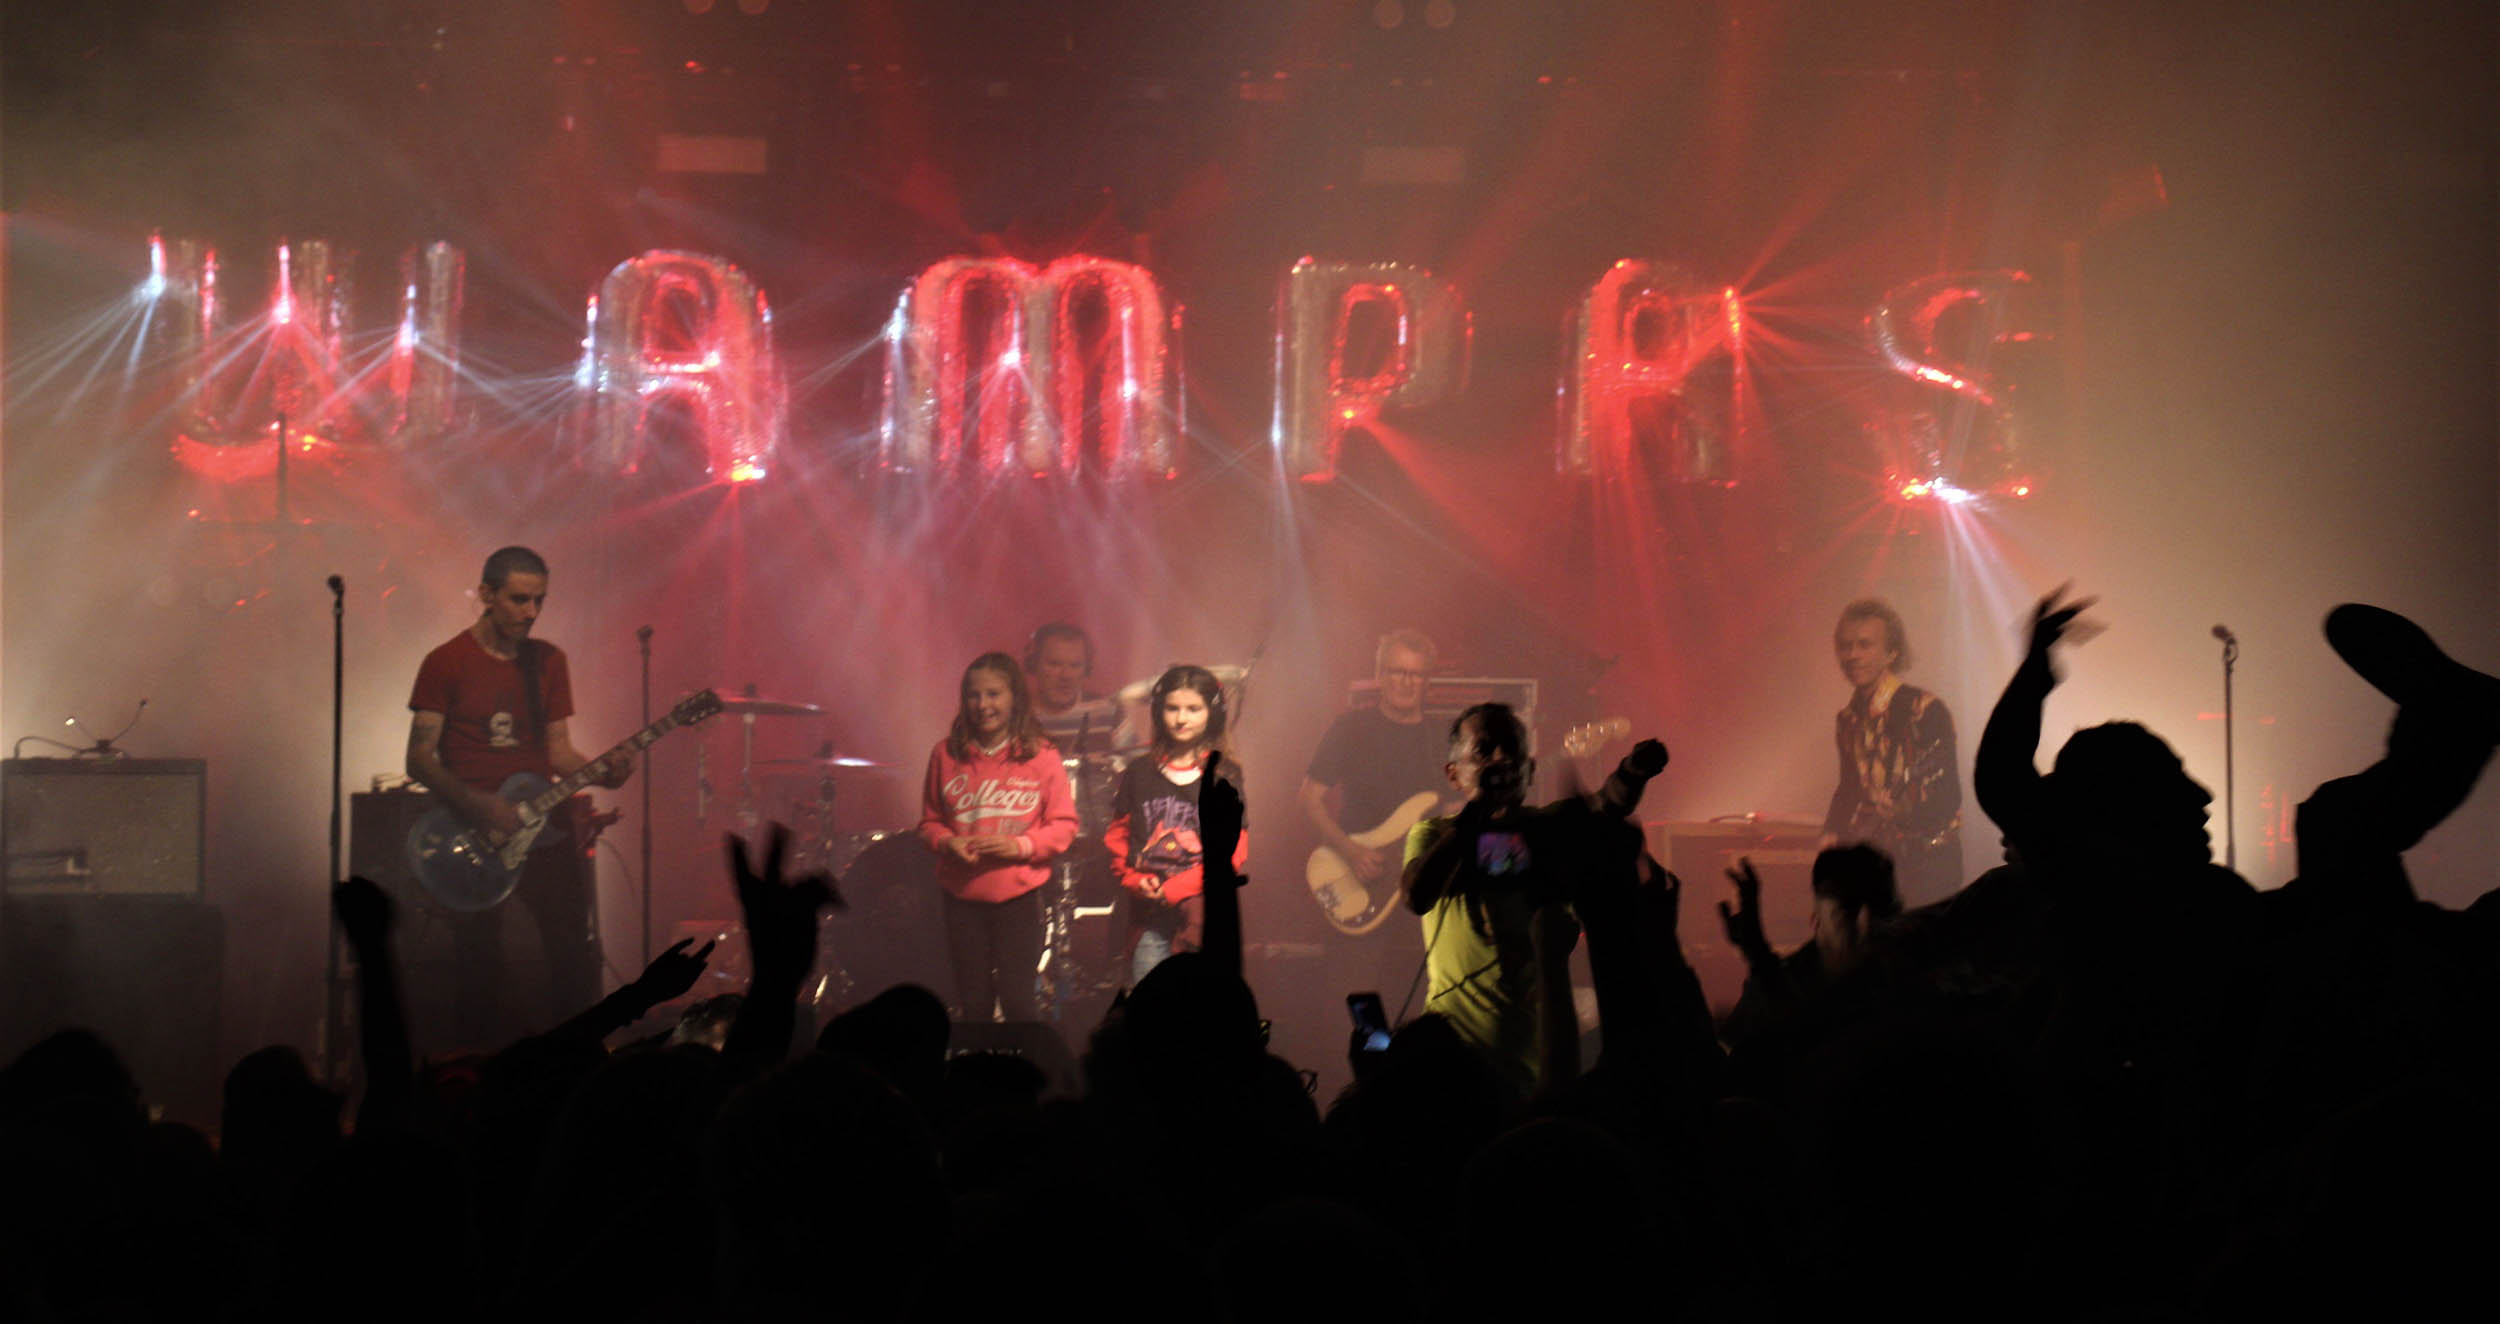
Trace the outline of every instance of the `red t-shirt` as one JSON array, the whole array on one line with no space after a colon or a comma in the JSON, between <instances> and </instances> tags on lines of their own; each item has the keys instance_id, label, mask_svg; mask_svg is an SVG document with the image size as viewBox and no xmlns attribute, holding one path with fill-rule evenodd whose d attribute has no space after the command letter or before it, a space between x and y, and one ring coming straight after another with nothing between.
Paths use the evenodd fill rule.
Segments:
<instances>
[{"instance_id":1,"label":"red t-shirt","mask_svg":"<svg viewBox=\"0 0 2500 1324\"><path fill-rule=\"evenodd\" d=\"M467 786L494 792L512 773L529 772L553 778L543 729L531 729L523 677L516 660L498 658L485 650L468 629L430 652L422 663L409 700L410 710L440 713L446 721L437 751L446 769ZM574 712L564 652L551 644L533 641L533 650L540 659L542 704L547 723L565 720Z\"/></svg>"}]
</instances>

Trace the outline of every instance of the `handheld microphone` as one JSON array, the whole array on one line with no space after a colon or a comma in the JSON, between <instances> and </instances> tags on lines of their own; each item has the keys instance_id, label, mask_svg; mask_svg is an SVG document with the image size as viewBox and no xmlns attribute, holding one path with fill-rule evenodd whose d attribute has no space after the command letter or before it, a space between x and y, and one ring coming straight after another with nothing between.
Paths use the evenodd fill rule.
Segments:
<instances>
[{"instance_id":1,"label":"handheld microphone","mask_svg":"<svg viewBox=\"0 0 2500 1324\"><path fill-rule=\"evenodd\" d=\"M637 629L636 636L639 641L648 643L653 636L654 630L651 625L646 624Z\"/></svg>"},{"instance_id":2,"label":"handheld microphone","mask_svg":"<svg viewBox=\"0 0 2500 1324\"><path fill-rule=\"evenodd\" d=\"M2210 629L2213 637L2226 643L2233 644L2237 642L2234 634L2224 624L2216 624Z\"/></svg>"},{"instance_id":3,"label":"handheld microphone","mask_svg":"<svg viewBox=\"0 0 2500 1324\"><path fill-rule=\"evenodd\" d=\"M339 575L333 574L328 576L326 582L329 589L334 595L344 596L344 579Z\"/></svg>"}]
</instances>

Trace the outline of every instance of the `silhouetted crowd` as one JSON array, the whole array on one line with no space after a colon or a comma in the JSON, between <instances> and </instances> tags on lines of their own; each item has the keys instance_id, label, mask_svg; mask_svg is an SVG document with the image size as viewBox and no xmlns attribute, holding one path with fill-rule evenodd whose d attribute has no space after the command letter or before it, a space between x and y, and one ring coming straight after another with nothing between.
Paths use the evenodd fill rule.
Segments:
<instances>
[{"instance_id":1,"label":"silhouetted crowd","mask_svg":"<svg viewBox=\"0 0 2500 1324\"><path fill-rule=\"evenodd\" d=\"M1735 1012L1714 1022L1678 938L1699 914L1622 814L1570 797L1516 823L1537 868L1512 960L1539 970L1584 941L1599 1009L1592 1053L1570 1018L1567 980L1537 978L1532 1066L1495 1060L1432 1014L1399 1027L1384 1050L1353 1041L1354 1083L1323 1107L1304 1073L1275 1054L1241 967L1237 790L1210 776L1200 807L1207 868L1204 948L1160 963L1117 1003L1074 1063L1044 1035L1014 1051L953 1051L947 1006L921 987L893 987L793 1043L830 881L784 875L781 840L729 851L754 977L734 1008L701 1002L669 1033L611 1048L609 1039L694 988L708 953L679 946L574 1020L479 1059L415 1061L392 965L392 902L360 879L333 896L355 964L363 1087L352 1112L284 1046L254 1052L228 1075L217 1133L157 1120L109 1043L67 1029L0 1070L0 1317L32 1321L336 1319L1703 1319L2250 1320L2469 1317L2499 1228L2494 1065L2500 890L2459 913L2417 899L2400 857L2469 794L2500 736L2500 682L2449 660L2403 617L2349 605L2328 616L2327 642L2398 707L2383 760L2318 788L2299 810L2297 879L2262 893L2211 860L2206 794L2157 735L2128 722L2081 730L2038 772L2041 709L2080 605L2051 595L1976 751L1974 795L2005 838L2005 861L1940 903L1903 911L1881 852L1841 848L1816 866L1816 940L1785 955L1764 940L1749 868L1716 916L1753 971ZM1452 848L1447 883L1486 915L1515 900L1483 851Z\"/></svg>"}]
</instances>

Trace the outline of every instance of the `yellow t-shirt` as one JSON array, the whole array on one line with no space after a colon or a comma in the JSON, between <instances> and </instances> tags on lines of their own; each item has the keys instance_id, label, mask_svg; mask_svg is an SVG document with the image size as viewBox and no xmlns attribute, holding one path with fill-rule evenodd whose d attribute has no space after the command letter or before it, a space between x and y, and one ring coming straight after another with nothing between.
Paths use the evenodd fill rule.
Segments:
<instances>
[{"instance_id":1,"label":"yellow t-shirt","mask_svg":"<svg viewBox=\"0 0 2500 1324\"><path fill-rule=\"evenodd\" d=\"M1463 1039L1478 1049L1523 1096L1534 1091L1538 1069L1532 907L1523 888L1491 887L1483 905L1490 932L1479 931L1466 898L1445 893L1421 919L1428 977L1426 1010L1441 1015ZM1479 840L1477 868L1495 880L1522 874L1532 865L1524 839L1516 832L1485 832ZM1455 825L1453 817L1425 819L1409 831L1404 858L1409 864L1427 854Z\"/></svg>"}]
</instances>

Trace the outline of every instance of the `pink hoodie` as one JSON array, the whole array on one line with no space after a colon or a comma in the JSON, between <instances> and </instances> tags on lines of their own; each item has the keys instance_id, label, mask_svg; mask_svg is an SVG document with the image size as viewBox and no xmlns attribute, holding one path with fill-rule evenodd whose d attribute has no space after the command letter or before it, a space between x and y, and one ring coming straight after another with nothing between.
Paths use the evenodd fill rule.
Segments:
<instances>
[{"instance_id":1,"label":"pink hoodie","mask_svg":"<svg viewBox=\"0 0 2500 1324\"><path fill-rule=\"evenodd\" d=\"M1032 759L1016 761L1008 750L989 756L974 748L970 761L954 760L941 740L932 751L924 786L920 836L938 855L937 878L950 894L966 900L1001 903L1036 889L1048 878L1047 862L1069 848L1078 826L1070 784L1056 749L1045 742ZM1018 843L1018 858L963 862L940 850L944 841L955 836L1011 837Z\"/></svg>"}]
</instances>

